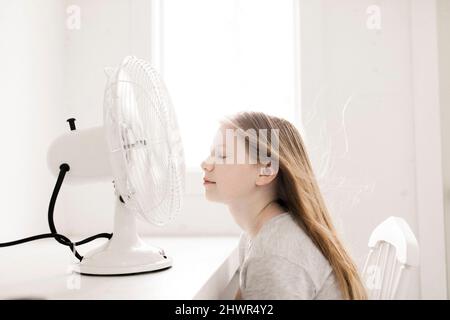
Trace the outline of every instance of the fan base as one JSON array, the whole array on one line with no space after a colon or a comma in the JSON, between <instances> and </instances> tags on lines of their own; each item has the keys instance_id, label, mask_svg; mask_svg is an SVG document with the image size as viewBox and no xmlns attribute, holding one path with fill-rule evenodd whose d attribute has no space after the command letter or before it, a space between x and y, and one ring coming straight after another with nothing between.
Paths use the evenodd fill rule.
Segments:
<instances>
[{"instance_id":1,"label":"fan base","mask_svg":"<svg viewBox=\"0 0 450 320\"><path fill-rule=\"evenodd\" d=\"M110 243L106 243L104 246L90 253L79 263L74 268L76 272L86 275L126 275L150 272L170 268L172 265L172 258L162 255L159 248L153 247L146 245L142 245L131 250L115 250L115 247L111 248Z\"/></svg>"}]
</instances>

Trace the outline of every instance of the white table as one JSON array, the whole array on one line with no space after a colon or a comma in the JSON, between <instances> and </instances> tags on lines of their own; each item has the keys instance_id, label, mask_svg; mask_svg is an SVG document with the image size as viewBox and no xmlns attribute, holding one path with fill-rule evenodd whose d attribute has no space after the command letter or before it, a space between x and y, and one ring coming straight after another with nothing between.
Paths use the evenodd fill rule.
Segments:
<instances>
[{"instance_id":1,"label":"white table","mask_svg":"<svg viewBox=\"0 0 450 320\"><path fill-rule=\"evenodd\" d=\"M34 298L41 299L232 299L237 289L236 281L238 265L238 237L153 237L144 239L151 244L163 248L167 254L173 258L173 266L165 270L136 275L122 276L84 276L72 271L74 259L69 249L59 244L53 239L40 240L7 248L0 248L0 299ZM107 239L98 239L77 249L82 255L88 250L101 244Z\"/></svg>"}]
</instances>

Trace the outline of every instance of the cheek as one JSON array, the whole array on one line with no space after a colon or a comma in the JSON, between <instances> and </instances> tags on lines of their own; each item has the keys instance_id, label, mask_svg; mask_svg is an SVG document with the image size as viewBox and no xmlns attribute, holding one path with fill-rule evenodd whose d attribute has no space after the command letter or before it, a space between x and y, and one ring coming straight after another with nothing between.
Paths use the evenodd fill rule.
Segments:
<instances>
[{"instance_id":1,"label":"cheek","mask_svg":"<svg viewBox=\"0 0 450 320\"><path fill-rule=\"evenodd\" d=\"M254 178L254 170L251 166L245 165L222 165L216 166L217 188L218 192L220 193L224 200L236 198L242 196L244 196L249 193L252 192L255 187Z\"/></svg>"}]
</instances>

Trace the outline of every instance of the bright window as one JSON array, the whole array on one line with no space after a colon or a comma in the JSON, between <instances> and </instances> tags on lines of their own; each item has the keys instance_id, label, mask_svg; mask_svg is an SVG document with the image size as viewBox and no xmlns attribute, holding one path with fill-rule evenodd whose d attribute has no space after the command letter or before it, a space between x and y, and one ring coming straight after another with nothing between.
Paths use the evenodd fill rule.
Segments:
<instances>
[{"instance_id":1,"label":"bright window","mask_svg":"<svg viewBox=\"0 0 450 320\"><path fill-rule=\"evenodd\" d=\"M200 170L199 164L207 155L220 118L238 111L247 110L261 111L293 120L295 114L294 79L294 39L293 4L292 0L166 0L157 2L157 36L158 41L153 45L157 48L159 68L168 88L176 111L185 148L187 169Z\"/></svg>"}]
</instances>

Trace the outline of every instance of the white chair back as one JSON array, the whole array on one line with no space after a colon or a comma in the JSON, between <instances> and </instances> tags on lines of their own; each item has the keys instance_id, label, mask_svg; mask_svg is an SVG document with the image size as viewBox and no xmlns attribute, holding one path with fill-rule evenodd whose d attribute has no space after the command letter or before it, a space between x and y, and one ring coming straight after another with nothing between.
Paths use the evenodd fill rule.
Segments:
<instances>
[{"instance_id":1,"label":"white chair back","mask_svg":"<svg viewBox=\"0 0 450 320\"><path fill-rule=\"evenodd\" d=\"M419 266L419 249L417 240L409 226L405 220L399 217L391 216L375 228L370 237L368 245L370 249L363 270L363 278L369 294L369 299L383 300L388 299L405 299L410 281L411 270Z\"/></svg>"}]
</instances>

